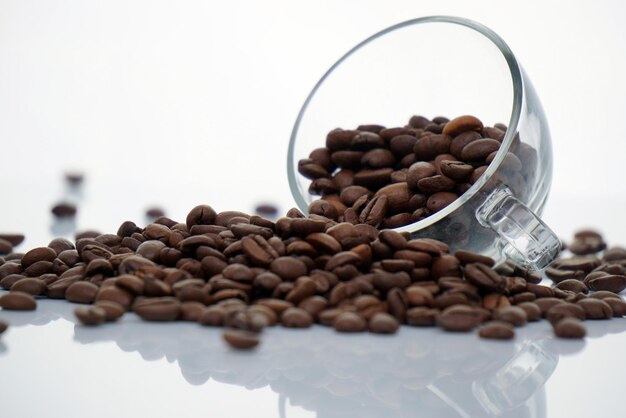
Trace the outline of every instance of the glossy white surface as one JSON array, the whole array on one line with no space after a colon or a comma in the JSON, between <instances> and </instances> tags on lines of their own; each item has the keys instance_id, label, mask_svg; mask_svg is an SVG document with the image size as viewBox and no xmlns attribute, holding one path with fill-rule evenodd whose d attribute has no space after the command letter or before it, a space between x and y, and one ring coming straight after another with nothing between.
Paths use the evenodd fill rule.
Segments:
<instances>
[{"instance_id":1,"label":"glossy white surface","mask_svg":"<svg viewBox=\"0 0 626 418\"><path fill-rule=\"evenodd\" d=\"M287 184L284 156L293 121L307 93L330 64L356 43L386 26L414 17L435 14L453 14L475 19L495 29L510 45L531 77L546 110L554 140L555 176L544 219L564 239L582 225L600 228L612 244L626 244L623 162L626 146L620 124L626 111L625 3L617 1L544 2L535 0L516 5L501 1L377 2L327 0L314 2L272 1L201 2L197 1L0 1L0 231L25 231L28 241L18 250L47 243L53 234L71 236L76 228L112 232L126 218L142 223L142 211L150 204L162 205L174 219L183 219L190 207L203 201L219 209L248 210L261 200L277 202L283 211L293 205ZM252 353L231 352L222 342L219 331L190 324L148 324L129 314L119 323L91 329L75 325L70 303L43 300L33 313L0 311L0 317L13 325L0 339L0 417L18 418L39 416L80 417L414 417L623 417L623 384L626 373L626 319L586 323L590 336L584 341L555 341L547 322L521 328L514 342L494 343L469 335L452 335L433 330L403 328L397 336L340 335L322 328L300 331L273 329L264 332L262 345ZM62 198L79 202L79 214L74 224L52 222L49 206ZM87 179L82 190L69 189L61 182L63 170L76 168L86 171Z\"/></svg>"}]
</instances>

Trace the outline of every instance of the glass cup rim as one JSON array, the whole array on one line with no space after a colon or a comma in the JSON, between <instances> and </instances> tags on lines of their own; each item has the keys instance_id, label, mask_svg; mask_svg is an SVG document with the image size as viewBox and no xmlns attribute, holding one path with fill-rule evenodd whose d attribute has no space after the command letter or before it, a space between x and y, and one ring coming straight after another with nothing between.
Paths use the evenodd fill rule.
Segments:
<instances>
[{"instance_id":1,"label":"glass cup rim","mask_svg":"<svg viewBox=\"0 0 626 418\"><path fill-rule=\"evenodd\" d=\"M418 24L431 23L450 23L471 29L486 37L496 46L504 58L508 66L513 86L513 99L511 115L501 147L483 175L464 193L452 203L443 209L420 221L393 229L399 232L412 232L423 229L434 224L459 208L480 191L500 165L511 146L520 121L523 99L523 80L521 67L510 48L500 36L488 27L475 21L457 16L434 15L411 19L388 27L370 36L356 45L347 52L330 67L318 81L307 97L299 112L293 127L289 143L287 159L288 180L291 192L298 206L303 213L308 213L308 206L298 186L296 176L295 145L301 121L313 97L324 82L334 71L339 66L352 55L368 44L389 33L400 29Z\"/></svg>"}]
</instances>

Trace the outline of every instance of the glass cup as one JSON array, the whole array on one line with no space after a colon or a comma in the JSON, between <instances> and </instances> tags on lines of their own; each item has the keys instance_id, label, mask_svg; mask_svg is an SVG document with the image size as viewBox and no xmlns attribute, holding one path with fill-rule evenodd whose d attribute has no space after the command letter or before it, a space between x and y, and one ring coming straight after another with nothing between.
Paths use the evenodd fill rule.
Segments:
<instances>
[{"instance_id":1,"label":"glass cup","mask_svg":"<svg viewBox=\"0 0 626 418\"><path fill-rule=\"evenodd\" d=\"M413 238L424 237L439 239L449 244L452 251L464 249L484 254L501 261L506 258L533 269L542 269L557 256L561 245L559 239L539 218L546 201L551 183L553 158L549 131L543 109L532 85L508 46L495 32L480 24L463 18L446 16L430 16L411 20L394 25L371 36L354 47L330 67L314 87L301 108L293 129L288 150L288 177L292 194L299 208L306 213L310 202L318 198L309 193L310 181L298 173L297 166L300 159L307 158L311 151L324 145L327 133L337 127L352 129L361 124L379 124L387 126L404 126L412 115L421 114L431 117L441 115L451 118L466 114L477 116L487 126L508 121L506 132L498 152L483 175L463 194L447 207L419 221L396 229L410 233Z\"/></svg>"}]
</instances>

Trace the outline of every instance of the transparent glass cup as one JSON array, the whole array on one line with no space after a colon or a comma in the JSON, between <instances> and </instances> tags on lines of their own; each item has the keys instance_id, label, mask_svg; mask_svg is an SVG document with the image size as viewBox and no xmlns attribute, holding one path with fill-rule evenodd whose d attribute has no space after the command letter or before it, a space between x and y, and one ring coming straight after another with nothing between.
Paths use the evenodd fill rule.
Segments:
<instances>
[{"instance_id":1,"label":"transparent glass cup","mask_svg":"<svg viewBox=\"0 0 626 418\"><path fill-rule=\"evenodd\" d=\"M335 128L353 129L362 124L380 124L388 127L405 126L412 115L421 114L431 118L439 115L451 118L467 114L477 116L487 127L502 122L508 126L499 151L483 175L462 195L450 205L422 220L396 229L409 232L412 237L429 237L447 242L452 250L465 249L491 256L500 261L506 258L531 268L542 269L557 256L561 245L558 238L539 218L546 201L551 184L553 156L549 130L541 104L530 81L508 46L495 32L480 24L463 18L444 16L431 16L407 21L390 27L371 36L351 49L326 72L310 93L300 111L293 129L288 150L288 177L292 193L299 208L306 213L310 202L318 198L308 193L310 181L298 173L298 160L307 157L312 150L324 146L327 133Z\"/></svg>"}]
</instances>

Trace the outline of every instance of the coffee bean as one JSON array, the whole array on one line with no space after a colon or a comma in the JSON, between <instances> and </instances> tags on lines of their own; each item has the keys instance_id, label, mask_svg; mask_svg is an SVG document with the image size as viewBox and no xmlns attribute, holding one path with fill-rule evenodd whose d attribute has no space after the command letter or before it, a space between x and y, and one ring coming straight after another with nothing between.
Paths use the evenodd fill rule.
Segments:
<instances>
[{"instance_id":1,"label":"coffee bean","mask_svg":"<svg viewBox=\"0 0 626 418\"><path fill-rule=\"evenodd\" d=\"M307 274L308 270L306 265L300 260L294 258L288 257L279 257L271 262L270 267L271 271L279 276L284 280L292 281L298 278Z\"/></svg>"},{"instance_id":2,"label":"coffee bean","mask_svg":"<svg viewBox=\"0 0 626 418\"><path fill-rule=\"evenodd\" d=\"M0 308L7 310L15 310L22 311L35 310L37 305L37 304L33 296L27 293L23 292L16 291L0 296Z\"/></svg>"},{"instance_id":3,"label":"coffee bean","mask_svg":"<svg viewBox=\"0 0 626 418\"><path fill-rule=\"evenodd\" d=\"M611 308L613 311L613 316L616 317L621 317L625 315L626 315L626 301L625 303L622 299L614 298L606 298L602 300L607 303Z\"/></svg>"},{"instance_id":4,"label":"coffee bean","mask_svg":"<svg viewBox=\"0 0 626 418\"><path fill-rule=\"evenodd\" d=\"M440 192L447 192L451 191L455 188L456 184L453 180L443 175L435 175L423 178L417 182L417 188L420 192L424 193L429 194Z\"/></svg>"},{"instance_id":5,"label":"coffee bean","mask_svg":"<svg viewBox=\"0 0 626 418\"><path fill-rule=\"evenodd\" d=\"M491 339L508 340L514 338L515 334L513 327L509 322L495 320L486 323L480 328L479 332L479 336L482 338Z\"/></svg>"},{"instance_id":6,"label":"coffee bean","mask_svg":"<svg viewBox=\"0 0 626 418\"><path fill-rule=\"evenodd\" d=\"M554 332L557 337L562 338L569 338L576 339L583 338L586 334L586 330L584 326L581 321L575 318L569 317L565 318L554 325Z\"/></svg>"},{"instance_id":7,"label":"coffee bean","mask_svg":"<svg viewBox=\"0 0 626 418\"><path fill-rule=\"evenodd\" d=\"M527 320L527 315L525 310L519 307L515 306L506 307L497 309L493 312L493 319L502 321L507 322L511 324L516 327L522 326L526 324Z\"/></svg>"},{"instance_id":8,"label":"coffee bean","mask_svg":"<svg viewBox=\"0 0 626 418\"><path fill-rule=\"evenodd\" d=\"M559 304L552 307L546 312L546 317L553 325L565 318L570 317L576 318L580 320L585 320L586 316L585 310L580 306L576 304L568 303Z\"/></svg>"},{"instance_id":9,"label":"coffee bean","mask_svg":"<svg viewBox=\"0 0 626 418\"><path fill-rule=\"evenodd\" d=\"M489 257L469 251L463 250L457 250L454 255L460 262L464 266L470 263L480 263L489 267L493 267L496 261Z\"/></svg>"},{"instance_id":10,"label":"coffee bean","mask_svg":"<svg viewBox=\"0 0 626 418\"><path fill-rule=\"evenodd\" d=\"M612 307L603 300L591 298L583 299L575 303L579 306L584 310L586 319L610 319L613 315Z\"/></svg>"},{"instance_id":11,"label":"coffee bean","mask_svg":"<svg viewBox=\"0 0 626 418\"><path fill-rule=\"evenodd\" d=\"M164 297L160 298L146 298L134 303L133 310L141 319L149 321L172 321L177 319L180 315L181 305L179 301L174 298L168 297Z\"/></svg>"},{"instance_id":12,"label":"coffee bean","mask_svg":"<svg viewBox=\"0 0 626 418\"><path fill-rule=\"evenodd\" d=\"M313 323L313 318L310 313L305 310L300 308L293 307L285 310L281 315L280 319L283 326L290 328L306 328L310 327Z\"/></svg>"},{"instance_id":13,"label":"coffee bean","mask_svg":"<svg viewBox=\"0 0 626 418\"><path fill-rule=\"evenodd\" d=\"M392 316L383 312L374 314L369 321L369 331L373 333L382 334L392 334L398 331L399 325L398 321Z\"/></svg>"},{"instance_id":14,"label":"coffee bean","mask_svg":"<svg viewBox=\"0 0 626 418\"><path fill-rule=\"evenodd\" d=\"M407 184L410 188L414 190L418 188L418 182L423 179L434 176L437 173L434 165L427 162L422 161L412 164L409 168L407 174Z\"/></svg>"},{"instance_id":15,"label":"coffee bean","mask_svg":"<svg viewBox=\"0 0 626 418\"><path fill-rule=\"evenodd\" d=\"M475 117L470 115L464 115L453 119L446 123L443 129L443 134L454 136L458 135L463 132L470 131L475 131L479 132L483 130L483 125L481 121Z\"/></svg>"},{"instance_id":16,"label":"coffee bean","mask_svg":"<svg viewBox=\"0 0 626 418\"><path fill-rule=\"evenodd\" d=\"M537 321L541 318L542 314L541 310L537 304L532 302L523 302L516 305L525 311L527 315L527 320L532 322L533 321Z\"/></svg>"},{"instance_id":17,"label":"coffee bean","mask_svg":"<svg viewBox=\"0 0 626 418\"><path fill-rule=\"evenodd\" d=\"M362 317L357 314L353 312L342 312L334 319L333 323L333 327L336 331L341 332L361 332L365 330L367 326L366 321Z\"/></svg>"},{"instance_id":18,"label":"coffee bean","mask_svg":"<svg viewBox=\"0 0 626 418\"><path fill-rule=\"evenodd\" d=\"M455 257L450 255L442 255L442 256L435 258L432 263L431 270L431 276L434 280L444 276L461 277L461 273L460 264L459 260Z\"/></svg>"},{"instance_id":19,"label":"coffee bean","mask_svg":"<svg viewBox=\"0 0 626 418\"><path fill-rule=\"evenodd\" d=\"M56 252L52 249L48 247L39 247L31 250L24 254L21 260L22 267L25 269L39 261L45 261L52 262L57 256Z\"/></svg>"},{"instance_id":20,"label":"coffee bean","mask_svg":"<svg viewBox=\"0 0 626 418\"><path fill-rule=\"evenodd\" d=\"M572 279L567 279L558 283L556 287L562 290L567 290L578 293L588 293L588 289L586 285L582 282L578 280Z\"/></svg>"},{"instance_id":21,"label":"coffee bean","mask_svg":"<svg viewBox=\"0 0 626 418\"><path fill-rule=\"evenodd\" d=\"M387 211L388 205L388 197L384 195L380 195L382 196L377 196L371 199L369 203L365 207L361 213L359 217L359 222L367 224L376 227L380 225Z\"/></svg>"},{"instance_id":22,"label":"coffee bean","mask_svg":"<svg viewBox=\"0 0 626 418\"><path fill-rule=\"evenodd\" d=\"M408 325L415 326L434 326L436 322L436 319L440 312L438 309L434 309L423 307L416 307L406 310L406 321Z\"/></svg>"},{"instance_id":23,"label":"coffee bean","mask_svg":"<svg viewBox=\"0 0 626 418\"><path fill-rule=\"evenodd\" d=\"M74 313L78 320L84 325L89 326L93 326L101 324L106 321L106 313L104 309L98 306L91 306L89 307L79 307L74 310Z\"/></svg>"},{"instance_id":24,"label":"coffee bean","mask_svg":"<svg viewBox=\"0 0 626 418\"><path fill-rule=\"evenodd\" d=\"M483 315L476 309L465 305L455 305L447 308L436 317L436 324L445 331L464 332L470 331L481 323L483 319Z\"/></svg>"},{"instance_id":25,"label":"coffee bean","mask_svg":"<svg viewBox=\"0 0 626 418\"><path fill-rule=\"evenodd\" d=\"M501 143L493 139L485 138L483 139L478 139L467 144L463 149L461 153L461 159L464 161L484 161L490 153L499 150Z\"/></svg>"},{"instance_id":26,"label":"coffee bean","mask_svg":"<svg viewBox=\"0 0 626 418\"><path fill-rule=\"evenodd\" d=\"M23 234L14 234L0 233L0 239L2 239L9 242L12 246L17 246L21 244L24 241L25 237Z\"/></svg>"},{"instance_id":27,"label":"coffee bean","mask_svg":"<svg viewBox=\"0 0 626 418\"><path fill-rule=\"evenodd\" d=\"M440 165L440 170L442 174L451 179L457 182L461 182L462 183L468 181L474 169L471 165L461 162L462 161L443 160Z\"/></svg>"},{"instance_id":28,"label":"coffee bean","mask_svg":"<svg viewBox=\"0 0 626 418\"><path fill-rule=\"evenodd\" d=\"M622 292L626 287L626 276L622 275L608 275L596 278L589 281L589 285L591 289L596 290L603 290L618 293Z\"/></svg>"},{"instance_id":29,"label":"coffee bean","mask_svg":"<svg viewBox=\"0 0 626 418\"><path fill-rule=\"evenodd\" d=\"M238 329L228 329L224 331L223 336L224 339L232 348L245 350L255 348L259 343L259 336L257 332L250 331Z\"/></svg>"},{"instance_id":30,"label":"coffee bean","mask_svg":"<svg viewBox=\"0 0 626 418\"><path fill-rule=\"evenodd\" d=\"M0 255L10 254L13 250L13 245L8 241L2 238L0 238Z\"/></svg>"},{"instance_id":31,"label":"coffee bean","mask_svg":"<svg viewBox=\"0 0 626 418\"><path fill-rule=\"evenodd\" d=\"M458 195L454 193L448 192L436 192L429 197L427 201L427 207L430 213L435 213L441 210L449 205L457 199Z\"/></svg>"},{"instance_id":32,"label":"coffee bean","mask_svg":"<svg viewBox=\"0 0 626 418\"><path fill-rule=\"evenodd\" d=\"M420 160L427 161L434 159L438 154L445 154L449 152L452 137L446 134L437 134L420 137L417 140L414 147L414 153Z\"/></svg>"},{"instance_id":33,"label":"coffee bean","mask_svg":"<svg viewBox=\"0 0 626 418\"><path fill-rule=\"evenodd\" d=\"M46 283L42 280L38 278L25 278L14 283L10 288L12 292L22 292L27 293L33 296L37 296L41 295L45 293L47 289Z\"/></svg>"},{"instance_id":34,"label":"coffee bean","mask_svg":"<svg viewBox=\"0 0 626 418\"><path fill-rule=\"evenodd\" d=\"M62 202L55 205L51 208L51 212L57 217L62 218L67 218L75 216L77 212L77 209L75 205L70 203Z\"/></svg>"},{"instance_id":35,"label":"coffee bean","mask_svg":"<svg viewBox=\"0 0 626 418\"><path fill-rule=\"evenodd\" d=\"M110 322L116 321L118 319L123 315L125 311L122 305L112 301L103 300L96 302L94 306L96 306L104 310L105 314L105 321Z\"/></svg>"}]
</instances>

